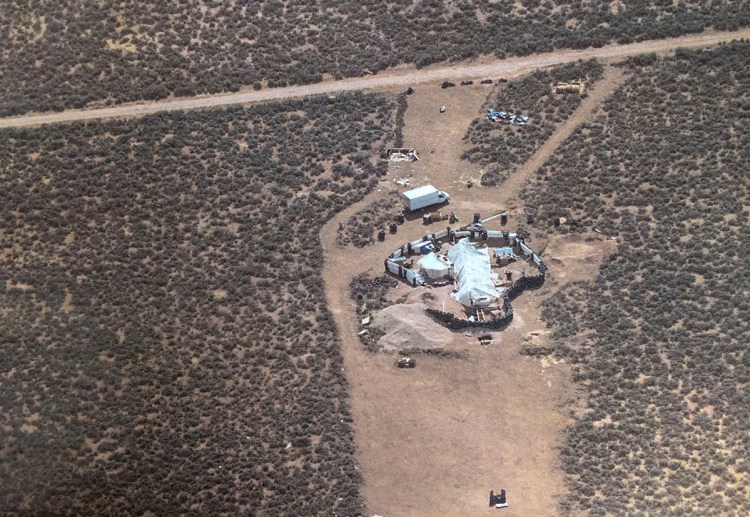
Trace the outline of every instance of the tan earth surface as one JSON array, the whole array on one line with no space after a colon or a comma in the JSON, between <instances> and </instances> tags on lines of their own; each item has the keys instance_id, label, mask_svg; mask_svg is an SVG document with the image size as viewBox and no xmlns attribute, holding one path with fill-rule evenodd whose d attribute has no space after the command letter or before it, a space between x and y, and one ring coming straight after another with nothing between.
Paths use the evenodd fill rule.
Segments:
<instances>
[{"instance_id":1,"label":"tan earth surface","mask_svg":"<svg viewBox=\"0 0 750 517\"><path fill-rule=\"evenodd\" d=\"M403 243L443 227L439 223L425 228L420 218L413 217L384 241L362 249L336 247L336 227L373 201L405 189L393 183L395 179L411 178L412 187L430 183L452 194L448 210L456 211L461 225L469 222L477 210L485 217L511 208L508 229L516 229L524 213L518 194L532 173L580 123L591 118L623 79L619 70L609 67L574 114L528 162L502 186L494 188L479 187L480 168L460 159L465 147L463 137L470 123L484 112L488 95L495 90L476 86L442 90L439 85L423 85L408 100L404 132L404 145L418 149L422 160L390 169L388 181L367 198L337 215L320 233L327 259L323 273L330 308L340 331L358 447L358 460L364 479L363 492L370 515L398 516L419 515L473 516L497 512L488 505L489 490L507 489L510 506L503 515L533 516L554 515L558 512L557 502L566 491L557 451L578 400L568 366L548 358L539 359L519 355L522 345L546 345L549 338L540 317L539 304L567 282L594 277L602 260L615 249L616 244L593 232L584 236L554 235L547 240L544 256L550 266L548 281L542 289L522 294L514 303L515 317L509 328L496 334L490 346L481 346L476 337L451 332L444 348L464 354L462 359L417 354L417 368L401 370L393 366L398 354L366 352L356 336L360 325L347 289L351 278L359 273L382 274L384 258ZM391 295L419 305L422 291L401 284ZM445 329L433 322L436 336L444 336ZM445 297L450 290L443 289L430 292ZM475 187L466 188L466 180L475 179ZM543 244L532 237L531 248ZM446 105L446 113L439 113L439 106Z\"/></svg>"},{"instance_id":2,"label":"tan earth surface","mask_svg":"<svg viewBox=\"0 0 750 517\"><path fill-rule=\"evenodd\" d=\"M112 107L69 110L57 113L33 114L0 119L0 128L32 126L44 124L103 118L136 117L163 111L187 110L229 105L273 101L314 95L363 90L404 89L408 86L426 83L440 83L445 80L480 79L488 77L496 79L500 76L511 77L527 73L535 69L548 67L581 59L596 58L603 62L619 60L629 56L654 52L659 54L671 52L678 48L693 48L713 45L738 39L750 38L750 28L731 32L707 31L675 38L647 41L622 45L614 44L601 47L578 50L560 50L548 53L500 60L487 56L468 63L432 66L417 70L414 66L401 66L373 76L256 91L246 89L238 93L207 95L138 103L133 103Z\"/></svg>"}]
</instances>

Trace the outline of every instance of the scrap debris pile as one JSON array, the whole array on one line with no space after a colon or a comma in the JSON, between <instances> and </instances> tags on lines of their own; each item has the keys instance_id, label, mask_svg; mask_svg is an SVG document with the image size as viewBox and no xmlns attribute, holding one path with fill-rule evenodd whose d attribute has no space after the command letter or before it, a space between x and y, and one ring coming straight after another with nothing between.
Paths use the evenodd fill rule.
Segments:
<instances>
[{"instance_id":1,"label":"scrap debris pile","mask_svg":"<svg viewBox=\"0 0 750 517\"><path fill-rule=\"evenodd\" d=\"M500 123L509 123L514 125L523 126L528 123L528 116L517 114L489 109L485 119L491 122Z\"/></svg>"},{"instance_id":2,"label":"scrap debris pile","mask_svg":"<svg viewBox=\"0 0 750 517\"><path fill-rule=\"evenodd\" d=\"M392 162L409 161L417 161L420 159L418 155L416 150L411 148L392 148L388 150L388 161Z\"/></svg>"}]
</instances>

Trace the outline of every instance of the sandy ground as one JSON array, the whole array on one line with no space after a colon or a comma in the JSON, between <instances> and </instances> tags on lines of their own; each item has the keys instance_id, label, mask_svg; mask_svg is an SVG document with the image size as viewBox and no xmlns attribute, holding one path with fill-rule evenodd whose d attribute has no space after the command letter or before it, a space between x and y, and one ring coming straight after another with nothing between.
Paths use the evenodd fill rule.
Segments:
<instances>
[{"instance_id":1,"label":"sandy ground","mask_svg":"<svg viewBox=\"0 0 750 517\"><path fill-rule=\"evenodd\" d=\"M384 241L360 250L335 246L336 227L371 202L392 193L393 180L410 176L413 186L432 183L452 194L449 210L457 212L461 224L468 223L476 210L485 217L512 207L508 228L515 229L524 218L518 195L537 165L522 168L498 188L466 187L466 179L481 177L479 168L460 159L465 148L462 138L472 120L482 115L487 96L495 89L477 85L443 90L437 84L421 86L408 100L404 131L405 145L419 149L421 160L390 169L388 183L359 203L338 214L320 233L327 259L323 273L329 304L341 333L345 369L351 385L350 398L355 425L359 465L365 480L363 492L370 515L430 515L473 516L497 512L488 506L489 490L507 489L510 506L503 515L538 516L557 514L557 501L566 492L557 450L577 399L567 364L519 355L520 348L526 344L549 345L549 337L539 316L539 304L567 282L594 277L602 260L615 249L615 243L598 234L571 237L556 235L550 238L544 255L550 267L548 282L542 289L524 294L514 302L515 318L509 329L495 334L491 344L483 348L476 338L454 334L445 349L464 352L462 359L419 355L417 369L403 371L393 366L398 355L366 353L357 338L358 323L354 305L348 296L348 283L354 275L368 270L374 275L382 273L384 257L404 242L439 229L442 225L423 226L419 217L412 218ZM592 116L621 80L617 70L607 69L603 80L597 83L571 119L529 161L540 164L579 123ZM393 296L401 296L411 288L402 285ZM419 301L419 294L409 295L406 303ZM439 106L446 105L447 113L439 114Z\"/></svg>"},{"instance_id":2,"label":"sandy ground","mask_svg":"<svg viewBox=\"0 0 750 517\"><path fill-rule=\"evenodd\" d=\"M608 45L603 47L578 50L561 50L549 53L499 60L486 56L469 63L433 66L418 70L411 66L402 66L369 77L323 82L315 84L253 91L244 90L238 93L209 95L130 104L114 107L65 111L57 113L36 114L0 119L0 128L31 126L45 124L104 118L135 117L163 111L187 110L228 105L271 101L315 95L362 90L403 88L425 83L440 83L445 80L480 79L488 77L495 79L501 76L512 77L537 69L588 58L596 58L605 62L650 52L667 53L679 48L710 46L737 39L750 38L750 28L737 31L729 32L706 31L702 33L661 40L655 40L623 45Z\"/></svg>"}]
</instances>

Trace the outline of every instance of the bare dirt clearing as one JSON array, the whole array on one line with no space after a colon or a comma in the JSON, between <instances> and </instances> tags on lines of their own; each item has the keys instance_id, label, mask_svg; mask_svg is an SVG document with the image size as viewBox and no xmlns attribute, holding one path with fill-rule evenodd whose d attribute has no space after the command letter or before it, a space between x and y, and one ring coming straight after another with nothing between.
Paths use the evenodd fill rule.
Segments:
<instances>
[{"instance_id":1,"label":"bare dirt clearing","mask_svg":"<svg viewBox=\"0 0 750 517\"><path fill-rule=\"evenodd\" d=\"M324 227L321 236L327 261L323 273L329 305L341 333L346 371L351 383L351 403L356 429L359 459L365 482L363 493L370 512L391 515L474 515L494 511L487 506L488 490L506 488L511 504L508 515L554 515L557 511L557 500L566 492L557 450L569 419L573 389L567 365L518 354L531 332L536 334L533 345L547 341L538 305L555 292L555 277L565 269L582 267L563 281L592 277L609 246L600 239L579 243L578 247L552 241L550 251L562 250L564 256L550 267L552 282L536 291L522 295L515 303L516 315L509 329L495 335L490 347L481 347L476 338L456 334L446 349L464 353L461 359L419 355L417 369L405 371L394 368L395 354L366 352L357 337L358 317L348 293L349 279L364 271L380 275L385 257L403 242L442 227L436 223L427 228L414 218L399 228L398 234L364 249L340 248L335 243L337 225L393 190L395 178L411 178L412 187L430 183L452 194L448 209L458 213L460 224L468 224L473 213L480 210L485 217L516 205L519 192L535 168L527 167L498 188L466 187L467 180L480 178L480 167L460 159L466 147L462 139L471 121L480 116L490 88L460 87L443 90L437 85L424 85L408 99L403 144L418 149L422 160L390 167L389 182L361 202L346 209ZM576 124L591 116L617 83L617 72L608 70L601 87L595 89L572 117ZM515 228L524 220L521 206L511 213L508 228ZM572 122L563 126L567 135L576 128ZM400 286L394 296L403 296L408 288ZM554 147L547 146L544 153L554 151ZM412 294L406 302L417 302ZM438 111L445 104L445 114Z\"/></svg>"},{"instance_id":2,"label":"bare dirt clearing","mask_svg":"<svg viewBox=\"0 0 750 517\"><path fill-rule=\"evenodd\" d=\"M478 79L503 75L511 77L536 69L584 59L595 58L605 62L645 53L667 53L679 48L691 48L715 45L723 42L750 37L750 28L732 32L718 32L710 31L681 37L622 45L607 45L602 47L579 50L566 50L498 61L490 58L481 58L470 64L444 66L438 65L417 70L413 67L399 67L372 77L324 82L308 85L226 94L189 97L155 102L129 104L110 108L75 110L39 115L29 115L0 119L0 128L33 126L43 124L107 118L136 117L163 111L188 110L228 105L270 101L282 99L360 90L404 88L410 85L441 81L452 78L469 79Z\"/></svg>"}]
</instances>

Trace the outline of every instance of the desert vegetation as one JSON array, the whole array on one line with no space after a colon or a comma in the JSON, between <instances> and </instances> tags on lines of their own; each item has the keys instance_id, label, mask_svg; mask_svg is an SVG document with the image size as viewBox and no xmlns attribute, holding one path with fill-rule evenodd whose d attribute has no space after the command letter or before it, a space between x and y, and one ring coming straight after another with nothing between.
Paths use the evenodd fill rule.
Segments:
<instances>
[{"instance_id":1,"label":"desert vegetation","mask_svg":"<svg viewBox=\"0 0 750 517\"><path fill-rule=\"evenodd\" d=\"M390 225L396 221L396 217L403 209L393 194L388 197L372 202L355 215L349 218L343 227L339 227L336 241L337 245L344 247L350 244L359 248L367 246L375 242L376 234L382 227L390 231Z\"/></svg>"},{"instance_id":2,"label":"desert vegetation","mask_svg":"<svg viewBox=\"0 0 750 517\"><path fill-rule=\"evenodd\" d=\"M747 173L750 151L747 109L750 99L749 43L739 42L708 51L680 51L671 59L643 56L626 63L633 77L607 101L603 115L578 129L539 172L524 198L539 209L538 223L550 224L550 231L590 232L593 226L618 239L619 247L593 282L575 285L546 303L544 315L556 338L556 352L574 363L574 376L584 389L588 405L570 429L561 453L572 491L564 508L589 511L590 515L655 513L661 515L741 515L750 513L750 390L750 364L747 346L750 341L750 206L750 178ZM564 215L579 221L579 226L551 229L551 220Z\"/></svg>"},{"instance_id":3,"label":"desert vegetation","mask_svg":"<svg viewBox=\"0 0 750 517\"><path fill-rule=\"evenodd\" d=\"M711 27L721 30L737 28L750 20L749 2L665 2L656 0L569 2L526 0L518 2L455 1L433 0L312 2L297 0L254 2L243 1L187 0L176 2L75 2L31 3L20 0L8 0L0 3L0 35L4 44L0 56L0 115L4 116L33 111L46 111L100 104L209 93L317 82L327 75L338 78L360 76L403 63L428 64L486 54L521 55L561 48L576 48L675 36Z\"/></svg>"},{"instance_id":4,"label":"desert vegetation","mask_svg":"<svg viewBox=\"0 0 750 517\"><path fill-rule=\"evenodd\" d=\"M347 393L335 323L327 310L320 275L322 252L317 232L334 213L368 193L383 170L382 151L394 142L396 101L385 97L358 94L258 106L152 116L137 120L0 131L0 187L3 199L0 306L2 310L0 426L0 513L111 515L243 514L254 515L357 515L362 511Z\"/></svg>"},{"instance_id":5,"label":"desert vegetation","mask_svg":"<svg viewBox=\"0 0 750 517\"><path fill-rule=\"evenodd\" d=\"M529 116L529 124L524 126L490 122L481 117L473 122L464 138L471 147L464 154L463 158L485 166L481 181L484 186L494 186L500 184L529 158L554 132L558 125L566 120L579 105L583 94L554 94L552 87L555 83L584 80L589 87L602 76L603 67L593 59L556 67L550 70L539 70L519 80L502 85L490 105L493 109Z\"/></svg>"}]
</instances>

